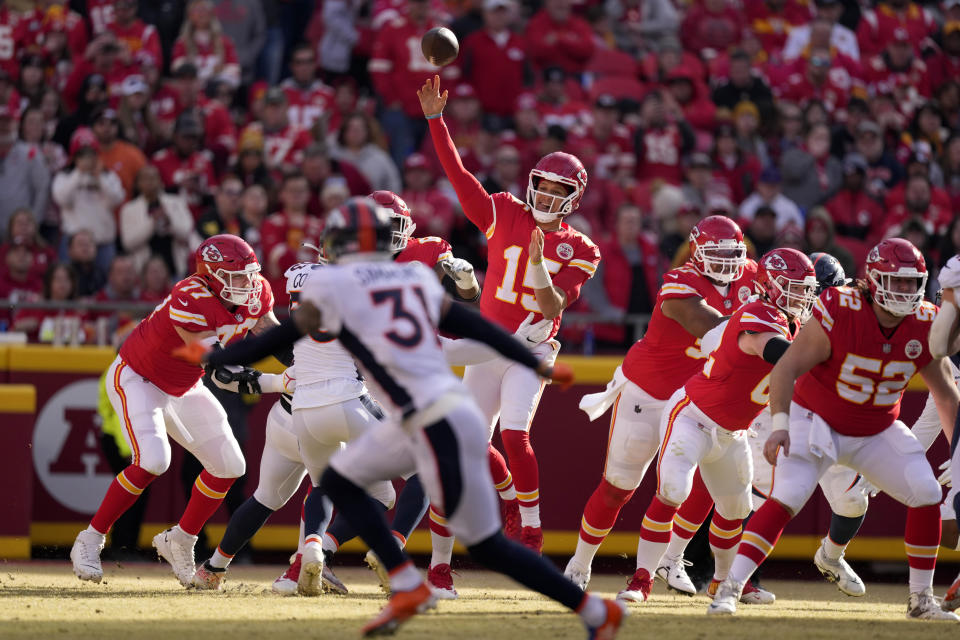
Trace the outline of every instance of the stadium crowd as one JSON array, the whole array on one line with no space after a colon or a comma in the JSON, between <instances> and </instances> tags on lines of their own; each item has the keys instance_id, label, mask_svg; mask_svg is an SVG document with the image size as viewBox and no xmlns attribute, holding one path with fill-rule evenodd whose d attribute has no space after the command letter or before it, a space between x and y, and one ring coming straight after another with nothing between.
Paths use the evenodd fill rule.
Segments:
<instances>
[{"instance_id":1,"label":"stadium crowd","mask_svg":"<svg viewBox=\"0 0 960 640\"><path fill-rule=\"evenodd\" d=\"M566 323L561 339L572 348L624 349L633 339L623 317L650 313L663 271L686 260L688 232L704 215L725 214L741 223L754 256L778 246L833 253L851 275L857 273L870 246L883 237L904 236L922 250L933 272L960 248L960 226L952 212L960 203L960 0L921 4L903 0L882 0L874 6L854 0L578 0L190 0L0 0L0 300L158 302L192 267L192 251L203 238L229 231L254 245L279 304L286 305L281 275L290 264L313 256L301 244L318 243L326 213L350 197L381 188L398 192L410 206L418 234L442 236L483 275L483 236L466 221L437 161L415 91L427 77L439 72L452 93L445 117L466 164L489 192L508 191L525 200L528 172L539 156L559 149L578 155L590 173L586 195L567 223L587 233L601 248L603 262L572 311L593 312L595 324ZM78 317L89 343L94 313L2 307L0 329L26 331L32 340L51 341L55 317ZM451 27L462 44L457 62L438 71L419 53L422 33L439 24ZM99 311L119 337L133 316Z\"/></svg>"}]
</instances>

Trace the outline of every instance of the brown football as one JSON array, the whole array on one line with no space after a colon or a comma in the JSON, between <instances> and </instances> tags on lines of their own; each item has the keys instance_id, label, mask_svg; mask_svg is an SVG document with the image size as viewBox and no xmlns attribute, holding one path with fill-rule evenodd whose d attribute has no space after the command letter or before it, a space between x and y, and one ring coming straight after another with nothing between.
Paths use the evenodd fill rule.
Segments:
<instances>
[{"instance_id":1,"label":"brown football","mask_svg":"<svg viewBox=\"0 0 960 640\"><path fill-rule=\"evenodd\" d=\"M449 64L455 60L459 52L459 43L453 32L445 27L437 27L426 32L421 41L422 52L426 60L432 64L441 67Z\"/></svg>"}]
</instances>

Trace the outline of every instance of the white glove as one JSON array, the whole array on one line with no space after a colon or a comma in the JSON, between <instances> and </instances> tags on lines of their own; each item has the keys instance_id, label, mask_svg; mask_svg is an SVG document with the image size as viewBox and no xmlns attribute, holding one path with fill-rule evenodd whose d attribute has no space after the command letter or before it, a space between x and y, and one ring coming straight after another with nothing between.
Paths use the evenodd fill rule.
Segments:
<instances>
[{"instance_id":1,"label":"white glove","mask_svg":"<svg viewBox=\"0 0 960 640\"><path fill-rule=\"evenodd\" d=\"M459 289L468 290L479 286L474 271L473 265L467 261L459 258L452 257L444 260L440 263L445 273L453 279Z\"/></svg>"},{"instance_id":2,"label":"white glove","mask_svg":"<svg viewBox=\"0 0 960 640\"><path fill-rule=\"evenodd\" d=\"M531 323L535 313L531 312L518 327L514 335L523 343L531 348L536 346L548 339L553 327L553 321L545 318L536 323Z\"/></svg>"},{"instance_id":3,"label":"white glove","mask_svg":"<svg viewBox=\"0 0 960 640\"><path fill-rule=\"evenodd\" d=\"M939 469L942 473L938 477L938 482L942 485L949 487L952 487L951 467L951 460L948 459L940 465Z\"/></svg>"},{"instance_id":4,"label":"white glove","mask_svg":"<svg viewBox=\"0 0 960 640\"><path fill-rule=\"evenodd\" d=\"M864 493L870 497L876 497L880 492L879 488L867 481L865 477L861 476L859 483L861 488L864 492Z\"/></svg>"},{"instance_id":5,"label":"white glove","mask_svg":"<svg viewBox=\"0 0 960 640\"><path fill-rule=\"evenodd\" d=\"M293 394L296 387L296 381L294 367L289 367L280 374L273 374L263 373L259 378L260 389L262 393L278 393Z\"/></svg>"},{"instance_id":6,"label":"white glove","mask_svg":"<svg viewBox=\"0 0 960 640\"><path fill-rule=\"evenodd\" d=\"M960 255L955 255L949 259L945 266L942 268L937 277L940 286L944 289L948 289L960 287Z\"/></svg>"}]
</instances>

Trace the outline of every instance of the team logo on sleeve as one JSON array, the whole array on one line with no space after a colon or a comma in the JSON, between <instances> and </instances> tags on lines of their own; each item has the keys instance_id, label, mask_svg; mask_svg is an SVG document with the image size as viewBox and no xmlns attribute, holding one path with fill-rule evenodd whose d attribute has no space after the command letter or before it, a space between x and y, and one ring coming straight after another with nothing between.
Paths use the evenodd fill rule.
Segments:
<instances>
[{"instance_id":1,"label":"team logo on sleeve","mask_svg":"<svg viewBox=\"0 0 960 640\"><path fill-rule=\"evenodd\" d=\"M905 346L905 353L908 358L912 359L916 359L921 355L923 347L920 341L915 339L911 339Z\"/></svg>"},{"instance_id":2,"label":"team logo on sleeve","mask_svg":"<svg viewBox=\"0 0 960 640\"><path fill-rule=\"evenodd\" d=\"M223 261L223 257L220 251L215 245L209 244L204 247L201 253L201 256L204 261L214 263Z\"/></svg>"},{"instance_id":3,"label":"team logo on sleeve","mask_svg":"<svg viewBox=\"0 0 960 640\"><path fill-rule=\"evenodd\" d=\"M566 243L562 243L557 246L556 252L559 257L564 260L568 260L572 258L574 254L574 249L570 244Z\"/></svg>"}]
</instances>

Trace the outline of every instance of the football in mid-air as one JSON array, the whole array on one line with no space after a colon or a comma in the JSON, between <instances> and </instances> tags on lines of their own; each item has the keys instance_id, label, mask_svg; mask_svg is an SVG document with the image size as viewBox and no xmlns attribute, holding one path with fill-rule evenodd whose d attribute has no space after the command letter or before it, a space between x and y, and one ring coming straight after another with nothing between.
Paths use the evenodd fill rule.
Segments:
<instances>
[{"instance_id":1,"label":"football in mid-air","mask_svg":"<svg viewBox=\"0 0 960 640\"><path fill-rule=\"evenodd\" d=\"M425 33L421 41L422 52L426 60L432 64L441 67L449 64L455 60L459 52L459 44L455 35L450 29L443 27L435 27Z\"/></svg>"}]
</instances>

